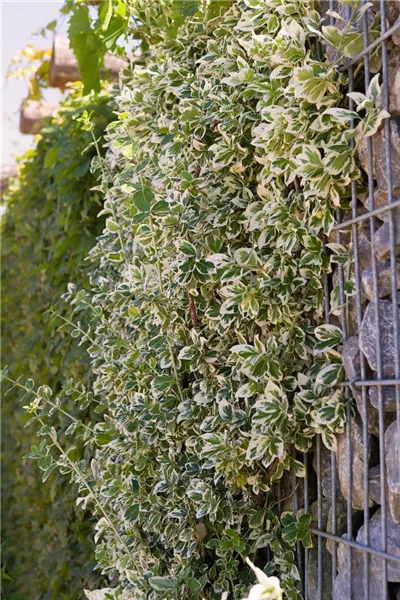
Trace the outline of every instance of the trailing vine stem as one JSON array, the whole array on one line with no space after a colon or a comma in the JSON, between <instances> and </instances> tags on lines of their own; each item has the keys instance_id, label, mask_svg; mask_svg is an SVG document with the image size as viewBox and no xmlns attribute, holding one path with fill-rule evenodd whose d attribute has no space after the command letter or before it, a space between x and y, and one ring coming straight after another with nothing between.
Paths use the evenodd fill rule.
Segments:
<instances>
[{"instance_id":1,"label":"trailing vine stem","mask_svg":"<svg viewBox=\"0 0 400 600\"><path fill-rule=\"evenodd\" d=\"M180 383L180 379L175 358L175 354L172 345L167 335L167 341L171 362L172 367L174 374L175 382L181 402L185 401L184 400L184 396L182 388ZM154 226L152 218L149 219L152 235L153 248L155 253L159 286L161 294L164 295L164 289L162 277L161 267L161 263L159 259L157 247L155 237Z\"/></svg>"},{"instance_id":2,"label":"trailing vine stem","mask_svg":"<svg viewBox=\"0 0 400 600\"><path fill-rule=\"evenodd\" d=\"M47 404L61 413L72 421L85 429L94 435L95 433L93 429L74 417L59 406L51 401L48 397L45 400ZM37 397L35 398L40 398L34 390L28 389L18 381L12 379L7 376L2 378L7 381L8 381L12 384L12 388L17 387L23 390L28 394L32 393Z\"/></svg>"},{"instance_id":3,"label":"trailing vine stem","mask_svg":"<svg viewBox=\"0 0 400 600\"><path fill-rule=\"evenodd\" d=\"M81 473L73 461L71 461L68 455L59 444L55 430L54 433L49 435L54 445L60 453L60 454L69 465L76 475L81 484L84 486L89 493L95 504L102 514L108 523L114 534L128 555L132 559L134 566L135 564L131 552L117 530L112 519L103 506L87 482L85 477ZM45 430L47 426L35 410L34 413L35 417Z\"/></svg>"},{"instance_id":4,"label":"trailing vine stem","mask_svg":"<svg viewBox=\"0 0 400 600\"><path fill-rule=\"evenodd\" d=\"M109 191L108 186L108 180L106 176L106 172L104 168L103 161L98 144L98 141L94 135L93 126L89 118L89 126L93 141L93 144L95 147L99 164L101 170L103 181L107 187L105 194L110 206L112 213L113 218L117 226L117 232L121 246L121 248L126 266L128 267L127 255L126 254L125 244L122 235L118 217L114 207L114 204Z\"/></svg>"},{"instance_id":5,"label":"trailing vine stem","mask_svg":"<svg viewBox=\"0 0 400 600\"><path fill-rule=\"evenodd\" d=\"M108 523L114 534L135 565L131 552L117 530L111 517L100 502L92 488L90 487L85 478L72 460L71 460L58 441L55 429L53 426L48 434L54 446L56 447L60 454L74 472L80 482L89 493L96 506ZM36 399L42 399L35 390L23 386L19 381L14 380L6 375L2 373L2 380L6 380L12 384L12 388L17 387L22 389L28 394L33 394ZM73 421L83 426L95 436L94 430L81 423L71 415L62 409L46 397L46 403L58 410ZM27 408L29 412L33 414L35 418L40 424L46 433L49 427L43 420L38 412L38 407L31 403Z\"/></svg>"}]
</instances>

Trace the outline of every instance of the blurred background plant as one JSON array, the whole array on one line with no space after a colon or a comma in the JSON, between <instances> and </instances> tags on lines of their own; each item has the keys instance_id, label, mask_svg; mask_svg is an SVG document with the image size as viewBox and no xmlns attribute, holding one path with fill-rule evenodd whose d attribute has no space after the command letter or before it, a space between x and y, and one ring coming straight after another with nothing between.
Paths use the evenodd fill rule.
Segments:
<instances>
[{"instance_id":1,"label":"blurred background plant","mask_svg":"<svg viewBox=\"0 0 400 600\"><path fill-rule=\"evenodd\" d=\"M16 54L10 63L7 75L8 80L17 79L23 80L26 83L28 92L26 100L40 100L43 96L43 89L48 87L48 79L51 55L51 49L41 49L36 47L29 43L25 48Z\"/></svg>"},{"instance_id":2,"label":"blurred background plant","mask_svg":"<svg viewBox=\"0 0 400 600\"><path fill-rule=\"evenodd\" d=\"M97 191L91 191L95 181L90 171L91 160L96 151L91 143L91 133L82 130L79 119L86 110L91 112L96 137L101 141L104 130L112 115L107 89L84 96L79 82L70 89L56 117L48 120L37 139L36 147L18 159L18 174L4 196L5 210L1 223L2 243L2 359L12 364L19 373L28 372L31 376L50 383L57 391L72 376L87 382L90 378L85 351L42 314L54 303L59 303L60 293L71 279L78 279L86 286L88 266L85 257L103 228L104 220L96 217L102 206L102 195ZM81 596L83 587L101 581L100 575L93 572L93 524L89 514L75 507L76 489L58 474L43 485L37 475L36 466L22 459L35 439L34 432L24 428L26 416L19 402L20 395L13 391L3 397L2 414L2 536L3 546L2 559L5 571L12 579L4 581L4 592L9 600L20 600L14 592L22 594L26 600L75 599ZM70 421L59 415L56 425L62 437ZM69 409L77 411L72 398Z\"/></svg>"}]
</instances>

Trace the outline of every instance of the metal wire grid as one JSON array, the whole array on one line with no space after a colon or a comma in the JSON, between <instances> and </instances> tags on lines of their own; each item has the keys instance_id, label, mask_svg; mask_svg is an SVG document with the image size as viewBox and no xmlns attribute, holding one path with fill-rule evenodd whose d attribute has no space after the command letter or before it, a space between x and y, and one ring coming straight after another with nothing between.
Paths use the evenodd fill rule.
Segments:
<instances>
[{"instance_id":1,"label":"metal wire grid","mask_svg":"<svg viewBox=\"0 0 400 600\"><path fill-rule=\"evenodd\" d=\"M323 531L323 508L321 452L322 440L317 438L315 448L317 484L317 528L310 529L317 539L317 585L316 596L318 600L329 600L331 596L323 595L323 544L330 538L332 551L332 586L337 574L337 561L336 552L338 543L348 545L348 599L352 600L352 548L363 552L364 600L389 600L387 580L388 559L400 564L400 557L387 552L387 512L385 454L385 441L383 387L395 385L396 392L397 437L400 441L400 353L398 293L396 271L396 235L394 209L400 210L400 200L393 199L392 156L390 138L390 121L386 118L384 125L388 201L387 205L376 208L374 200L373 151L373 138L367 137L369 209L366 214L359 214L357 198L356 183L352 183L352 218L343 221L341 211L337 211L337 225L333 228L337 233L337 240L340 244L342 231L351 229L352 235L356 289L357 328L360 332L363 315L358 227L359 223L369 221L371 237L371 257L374 298L379 301L378 266L374 246L374 233L379 226L375 218L385 212L389 212L390 257L391 273L391 293L394 324L395 364L395 378L383 379L382 344L380 322L379 302L375 302L377 380L368 379L366 359L360 351L361 380L344 382L346 396L351 399L350 385L354 385L361 390L362 407L364 463L363 477L364 481L364 545L353 539L353 522L351 494L353 489L351 419L351 402L347 406L346 423L348 485L347 522L347 533L345 537L337 536L336 475L337 469L335 452L331 452L331 472L332 514L330 531ZM370 509L369 505L368 414L368 390L373 386L377 386L379 423L379 461L381 477L381 520L382 535L380 548L373 548L370 544L369 529ZM362 60L364 68L364 83L366 91L370 82L370 53L380 44L382 57L382 83L384 108L389 111L389 87L387 42L398 26L386 27L385 0L380 0L381 22L381 37L370 44L369 40L367 12L363 18L364 51L340 68L348 73L350 93L354 88L353 69ZM309 569L310 551L306 548L303 554L298 545L297 550L297 562L302 578L302 590L306 599L311 598L309 594ZM371 595L369 587L370 561L380 561L382 572L382 596ZM342 265L338 265L338 278L342 310L340 319L344 340L348 339L345 306L345 276ZM306 473L304 487L304 509L309 512L309 457L306 453L303 457ZM330 320L329 282L327 277L325 283L325 319L328 324ZM299 507L298 491L295 484L294 511ZM354 102L349 98L348 107L354 111ZM330 0L330 8L334 11L334 0ZM348 19L351 10L348 6Z\"/></svg>"}]
</instances>

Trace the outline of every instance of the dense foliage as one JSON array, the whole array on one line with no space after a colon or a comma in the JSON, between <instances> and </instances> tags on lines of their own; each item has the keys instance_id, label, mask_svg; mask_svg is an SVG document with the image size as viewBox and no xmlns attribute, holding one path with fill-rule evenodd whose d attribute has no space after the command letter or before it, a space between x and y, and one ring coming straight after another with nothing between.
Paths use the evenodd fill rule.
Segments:
<instances>
[{"instance_id":1,"label":"dense foliage","mask_svg":"<svg viewBox=\"0 0 400 600\"><path fill-rule=\"evenodd\" d=\"M27 409L45 437L29 454L49 476L57 467L79 486L79 504L97 516L96 559L103 574L119 573L121 596L128 599L193 598L244 597L252 581L244 562L246 555L264 566L269 546L274 554L264 570L278 573L288 599L301 598L293 548L297 540L310 546L309 514L285 512L278 516L276 482L290 472L303 477L302 457L318 432L328 447L335 447L334 433L343 430L346 400L337 384L343 376L340 355L341 331L323 323L323 279L334 262L347 262L349 253L338 244L330 244L331 258L322 243L333 227L335 208L348 205L349 185L360 177L353 153L363 135L372 135L386 114L373 108L379 87L375 77L367 96L352 95L363 117L357 135L353 126L360 120L358 112L341 109L346 80L334 64L323 61L317 41L320 19L312 0L238 0L234 2L175 2L171 0L131 0L127 5L138 38L146 40L146 64L122 81L116 99L118 119L107 128L108 151L103 159L89 113L83 125L99 152L92 164L104 202L105 228L91 252L90 291L76 277L64 297L72 307L71 334L90 355L93 385L70 382L60 395L44 385L36 389L30 379L25 385ZM83 422L76 414L71 416L70 441L59 434L45 412L58 413L77 394L80 406L103 414L102 421ZM344 33L322 30L326 41L335 43L337 55L351 56L349 37L362 12L355 10ZM96 456L91 462L69 450L79 442L89 447L96 442Z\"/></svg>"},{"instance_id":2,"label":"dense foliage","mask_svg":"<svg viewBox=\"0 0 400 600\"><path fill-rule=\"evenodd\" d=\"M151 52L152 44L159 39L160 25L166 26L168 35L172 37L176 35L179 27L186 18L192 16L198 12L201 5L203 13L203 19L211 19L220 12L221 8L227 8L232 5L233 0L162 0L158 7L158 25L156 29L149 27L148 17L152 7L146 2L136 2L132 3L121 0L89 0L85 3L80 0L66 0L61 11L70 15L68 33L71 45L77 58L84 85L85 91L100 90L100 71L103 65L106 52L111 52L123 55L127 47L131 49L133 40L135 50L144 53ZM97 13L90 9L89 4L99 4L99 9ZM49 23L48 27L52 28L55 23ZM134 3L134 11L129 10Z\"/></svg>"},{"instance_id":3,"label":"dense foliage","mask_svg":"<svg viewBox=\"0 0 400 600\"><path fill-rule=\"evenodd\" d=\"M69 376L90 382L86 355L63 330L57 330L42 313L59 300L60 293L71 279L79 280L84 288L88 275L87 254L105 223L96 217L102 206L102 194L90 190L95 181L89 170L95 147L87 148L92 136L83 130L79 119L85 110L92 111L96 136L101 137L112 113L106 93L83 97L79 85L65 100L58 116L45 126L35 147L20 158L18 176L12 182L4 200L6 209L2 219L2 358L11 364L17 373L27 373L50 384L58 392ZM4 396L2 410L2 520L3 564L12 580L4 580L4 594L9 588L10 598L31 600L48 599L77 599L83 586L100 581L99 574L94 574L92 522L89 514L75 508L76 490L57 474L43 486L31 461L20 461L35 440L34 430L23 428L27 418L19 402L20 394L15 390ZM55 425L61 437L71 421L59 412ZM68 408L73 413L76 409L72 401Z\"/></svg>"}]
</instances>

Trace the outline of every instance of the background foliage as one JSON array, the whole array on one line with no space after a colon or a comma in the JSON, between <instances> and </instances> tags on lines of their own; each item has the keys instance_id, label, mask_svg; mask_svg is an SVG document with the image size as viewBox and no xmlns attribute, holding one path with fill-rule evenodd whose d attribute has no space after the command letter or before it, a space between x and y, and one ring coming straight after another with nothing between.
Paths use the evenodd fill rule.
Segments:
<instances>
[{"instance_id":1,"label":"background foliage","mask_svg":"<svg viewBox=\"0 0 400 600\"><path fill-rule=\"evenodd\" d=\"M86 354L62 331L42 315L53 303L59 301L60 293L71 279L76 279L86 286L88 265L85 259L103 225L103 220L96 217L102 206L102 194L90 191L95 182L89 168L95 147L88 147L92 136L83 130L79 119L85 110L92 111L96 137L100 138L112 115L108 93L83 97L79 85L66 98L58 116L47 124L39 136L36 147L19 159L19 175L11 184L5 198L6 211L2 221L2 358L12 364L16 373L26 373L48 382L58 391L71 375L86 382L90 380ZM57 474L43 486L34 465L22 458L35 440L34 431L23 428L27 419L19 401L20 395L14 391L3 397L2 432L2 505L4 510L2 522L3 562L13 581L5 580L4 589L29 600L48 599L75 599L81 596L83 585L100 581L99 574L93 574L92 524L89 514L75 508L76 490ZM61 436L69 422L60 413L55 424ZM72 413L77 410L71 402Z\"/></svg>"}]
</instances>

